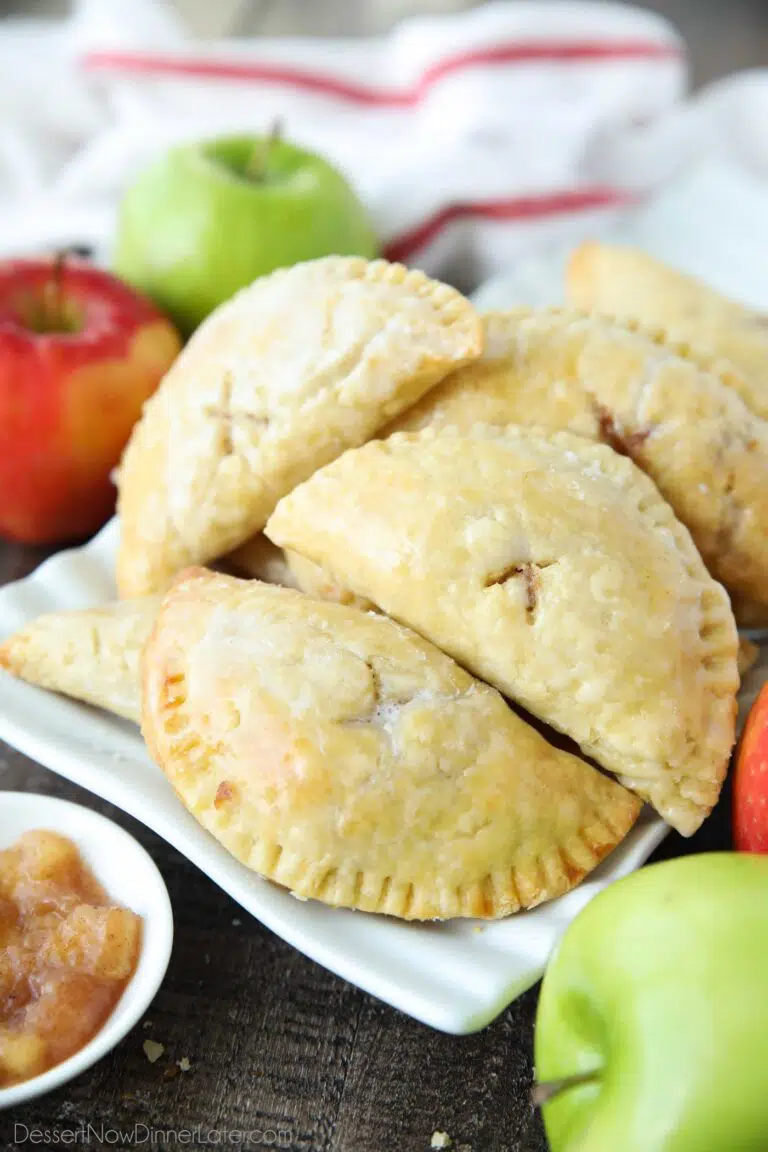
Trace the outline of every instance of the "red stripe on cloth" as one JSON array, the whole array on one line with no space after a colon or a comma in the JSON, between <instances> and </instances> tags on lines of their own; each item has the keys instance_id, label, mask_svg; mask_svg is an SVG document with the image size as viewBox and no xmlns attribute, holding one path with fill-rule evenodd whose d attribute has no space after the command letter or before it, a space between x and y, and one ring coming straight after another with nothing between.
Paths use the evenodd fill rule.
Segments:
<instances>
[{"instance_id":1,"label":"red stripe on cloth","mask_svg":"<svg viewBox=\"0 0 768 1152\"><path fill-rule=\"evenodd\" d=\"M635 194L617 189L596 187L592 188L568 190L497 200L460 202L448 205L421 224L388 242L384 253L389 260L406 262L412 255L432 242L453 222L464 219L482 219L492 221L514 222L541 220L559 215L613 207L627 207L636 204L639 198Z\"/></svg>"},{"instance_id":2,"label":"red stripe on cloth","mask_svg":"<svg viewBox=\"0 0 768 1152\"><path fill-rule=\"evenodd\" d=\"M279 64L239 62L130 51L95 51L83 57L83 66L90 70L106 70L130 74L163 77L171 76L289 86L370 106L410 107L422 101L437 82L449 75L471 67L525 64L537 62L566 63L665 60L682 58L684 52L678 45L642 40L586 41L544 41L519 42L463 52L434 62L413 86L402 90L378 88L344 80L331 75Z\"/></svg>"}]
</instances>

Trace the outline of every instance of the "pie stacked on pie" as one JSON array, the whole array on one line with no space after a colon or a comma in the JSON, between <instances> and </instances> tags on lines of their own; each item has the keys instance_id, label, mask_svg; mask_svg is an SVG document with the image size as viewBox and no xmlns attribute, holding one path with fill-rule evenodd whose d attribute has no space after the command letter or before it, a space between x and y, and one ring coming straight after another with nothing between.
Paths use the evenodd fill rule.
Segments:
<instances>
[{"instance_id":1,"label":"pie stacked on pie","mask_svg":"<svg viewBox=\"0 0 768 1152\"><path fill-rule=\"evenodd\" d=\"M743 618L768 615L767 448L761 388L759 319L666 270L649 265L654 308L669 295L668 318L645 314L636 257L590 247L577 252L568 279L578 310L524 310L481 317L458 292L398 265L339 257L313 262L259 280L220 309L198 330L143 413L119 469L118 604L36 620L0 646L0 664L24 679L140 721L149 749L187 808L239 861L304 898L406 918L499 917L567 892L625 837L646 801L683 834L692 834L718 800L734 737L738 638L729 593ZM610 286L622 274L634 279L639 298Z\"/></svg>"},{"instance_id":2,"label":"pie stacked on pie","mask_svg":"<svg viewBox=\"0 0 768 1152\"><path fill-rule=\"evenodd\" d=\"M509 708L497 691L475 679L429 642L384 616L314 599L295 591L193 569L187 571L165 601L145 654L144 731L150 750L191 812L242 862L303 896L404 917L502 916L567 891L624 836L638 816L638 799L575 755L557 749Z\"/></svg>"},{"instance_id":3,"label":"pie stacked on pie","mask_svg":"<svg viewBox=\"0 0 768 1152\"><path fill-rule=\"evenodd\" d=\"M749 603L748 622L768 617L768 424L747 401L748 390L736 370L637 322L570 310L520 310L486 317L486 351L484 359L457 372L387 429L409 431L425 428L469 430L482 423L503 427L511 423L571 431L582 437L603 442L634 461L653 481L689 530L711 573L727 587L739 608ZM765 380L768 395L768 354Z\"/></svg>"}]
</instances>

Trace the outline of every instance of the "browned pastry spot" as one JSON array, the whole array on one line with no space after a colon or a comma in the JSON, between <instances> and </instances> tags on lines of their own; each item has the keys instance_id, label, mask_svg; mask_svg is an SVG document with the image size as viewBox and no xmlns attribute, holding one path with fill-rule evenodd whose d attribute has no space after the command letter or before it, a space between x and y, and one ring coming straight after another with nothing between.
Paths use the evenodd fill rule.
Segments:
<instances>
[{"instance_id":1,"label":"browned pastry spot","mask_svg":"<svg viewBox=\"0 0 768 1152\"><path fill-rule=\"evenodd\" d=\"M235 786L230 782L226 780L222 780L219 784L216 793L214 801L214 808L219 809L235 798L236 792Z\"/></svg>"},{"instance_id":2,"label":"browned pastry spot","mask_svg":"<svg viewBox=\"0 0 768 1152\"><path fill-rule=\"evenodd\" d=\"M192 571L178 582L165 599L144 658L143 730L149 749L188 809L223 846L250 869L308 899L411 919L428 920L467 916L502 917L570 890L622 839L641 811L638 799L575 756L556 749L505 705L503 698L417 634L389 619L278 587ZM169 673L184 672L188 698L177 713L165 705ZM228 704L235 696L241 721L233 732ZM170 724L180 712L185 726L179 734ZM345 719L360 713L358 726Z\"/></svg>"},{"instance_id":3,"label":"browned pastry spot","mask_svg":"<svg viewBox=\"0 0 768 1152\"><path fill-rule=\"evenodd\" d=\"M163 684L163 703L165 707L175 707L184 700L184 689L183 687L185 680L183 673L166 673Z\"/></svg>"}]
</instances>

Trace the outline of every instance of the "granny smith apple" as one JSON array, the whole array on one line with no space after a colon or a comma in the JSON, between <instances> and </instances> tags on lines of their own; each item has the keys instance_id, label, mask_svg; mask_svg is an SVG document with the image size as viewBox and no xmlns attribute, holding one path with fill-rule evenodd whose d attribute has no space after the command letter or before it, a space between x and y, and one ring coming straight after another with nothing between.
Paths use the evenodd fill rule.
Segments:
<instances>
[{"instance_id":1,"label":"granny smith apple","mask_svg":"<svg viewBox=\"0 0 768 1152\"><path fill-rule=\"evenodd\" d=\"M711 853L652 865L607 889L590 902L567 930L547 970L542 987L536 1024L535 1057L537 1079L546 1129L553 1152L765 1152L768 1147L768 857Z\"/></svg>"},{"instance_id":2,"label":"granny smith apple","mask_svg":"<svg viewBox=\"0 0 768 1152\"><path fill-rule=\"evenodd\" d=\"M265 137L237 136L175 147L139 174L124 196L119 214L114 264L119 275L155 300L187 334L223 301L261 275L301 261L332 254L374 257L378 246L366 210L345 178L323 158L293 145L273 134Z\"/></svg>"}]
</instances>

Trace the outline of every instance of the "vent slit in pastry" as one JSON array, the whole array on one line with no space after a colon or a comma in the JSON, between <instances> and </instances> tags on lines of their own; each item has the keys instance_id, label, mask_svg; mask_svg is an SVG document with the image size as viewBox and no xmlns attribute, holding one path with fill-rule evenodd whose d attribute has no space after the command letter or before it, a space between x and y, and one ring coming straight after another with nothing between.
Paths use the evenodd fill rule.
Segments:
<instances>
[{"instance_id":1,"label":"vent slit in pastry","mask_svg":"<svg viewBox=\"0 0 768 1152\"><path fill-rule=\"evenodd\" d=\"M600 439L620 454L628 457L641 466L641 448L653 431L652 426L634 428L631 432L625 432L622 428L620 423L607 407L598 403L593 400L594 409L597 417Z\"/></svg>"},{"instance_id":2,"label":"vent slit in pastry","mask_svg":"<svg viewBox=\"0 0 768 1152\"><path fill-rule=\"evenodd\" d=\"M637 322L559 309L519 310L485 316L486 352L483 359L452 374L390 426L389 430L415 431L427 427L469 432L477 425L505 426L519 424L572 432L605 443L634 460L651 477L689 530L712 574L728 588L743 623L755 625L768 618L768 423L758 414L768 409L768 390L763 386L765 409L750 407L750 390L731 366L681 346L663 332L646 330Z\"/></svg>"},{"instance_id":3,"label":"vent slit in pastry","mask_svg":"<svg viewBox=\"0 0 768 1152\"><path fill-rule=\"evenodd\" d=\"M553 562L533 562L527 561L520 564L509 565L497 572L489 574L484 581L485 587L489 588L505 584L512 579L521 579L525 592L526 616L530 624L534 622L538 602L540 583L539 572L551 566Z\"/></svg>"},{"instance_id":4,"label":"vent slit in pastry","mask_svg":"<svg viewBox=\"0 0 768 1152\"><path fill-rule=\"evenodd\" d=\"M124 598L162 591L179 569L190 563L218 560L259 532L280 497L348 447L362 443L454 369L477 358L482 350L482 326L470 303L454 289L396 264L350 257L331 257L281 270L260 279L215 311L197 330L145 408L122 458L118 480L121 533L117 565L117 585Z\"/></svg>"},{"instance_id":5,"label":"vent slit in pastry","mask_svg":"<svg viewBox=\"0 0 768 1152\"><path fill-rule=\"evenodd\" d=\"M641 810L638 798L576 757L553 747L508 707L496 690L476 680L427 641L385 617L314 599L293 591L192 569L168 592L143 657L143 731L152 754L194 817L243 863L302 897L412 919L505 915L563 893L581 880L626 834ZM386 725L348 722L390 708ZM242 722L232 730L226 705L233 700ZM169 725L181 712L186 726L179 732ZM179 704L179 675L186 686Z\"/></svg>"},{"instance_id":6,"label":"vent slit in pastry","mask_svg":"<svg viewBox=\"0 0 768 1152\"><path fill-rule=\"evenodd\" d=\"M654 805L682 833L693 833L718 798L734 738L737 635L726 594L707 572L690 537L647 476L609 448L562 432L546 437L523 427L462 435L446 431L396 435L346 453L281 501L265 529L274 542L322 567L329 581L375 603L381 611L414 629L542 721L576 741L581 750ZM518 577L486 588L487 574L518 566L523 554L558 557L537 576L542 585L532 609L530 582Z\"/></svg>"}]
</instances>

